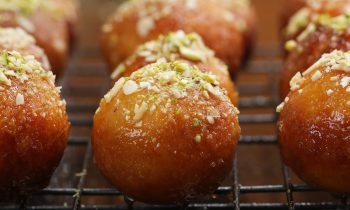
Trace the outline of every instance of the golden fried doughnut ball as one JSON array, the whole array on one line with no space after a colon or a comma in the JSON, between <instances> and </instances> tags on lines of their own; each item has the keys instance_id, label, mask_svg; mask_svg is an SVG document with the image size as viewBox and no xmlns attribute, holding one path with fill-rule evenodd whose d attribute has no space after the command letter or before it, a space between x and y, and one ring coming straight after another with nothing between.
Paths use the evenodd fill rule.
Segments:
<instances>
[{"instance_id":1,"label":"golden fried doughnut ball","mask_svg":"<svg viewBox=\"0 0 350 210\"><path fill-rule=\"evenodd\" d=\"M36 40L38 45L43 48L49 59L54 74L58 75L58 76L62 74L67 60L68 46L68 30L65 19L62 18L62 14L59 9L56 9L50 5L50 1L41 1L29 0L25 1L21 0L0 0L0 26L5 27L20 27L33 36Z\"/></svg>"},{"instance_id":2,"label":"golden fried doughnut ball","mask_svg":"<svg viewBox=\"0 0 350 210\"><path fill-rule=\"evenodd\" d=\"M238 112L215 80L215 76L201 72L197 67L189 65L185 62L178 61L171 63L159 63L151 64L135 72L129 78L121 78L102 100L94 118L92 141L95 161L102 172L121 192L139 201L150 203L181 203L186 202L196 197L213 192L230 172L237 142L240 136L240 129L237 116Z\"/></svg>"},{"instance_id":3,"label":"golden fried doughnut ball","mask_svg":"<svg viewBox=\"0 0 350 210\"><path fill-rule=\"evenodd\" d=\"M289 83L292 77L298 72L302 72L307 69L319 59L325 53L329 53L336 49L344 51L350 50L350 17L347 15L343 15L332 17L328 15L320 16L319 21L314 21L308 25L306 29L294 40L288 41L285 46L289 53L286 59L283 70L281 73L280 84L280 98L284 99L290 91Z\"/></svg>"},{"instance_id":4,"label":"golden fried doughnut ball","mask_svg":"<svg viewBox=\"0 0 350 210\"><path fill-rule=\"evenodd\" d=\"M350 14L350 0L310 0L306 2L305 7L301 8L291 19L286 28L284 40L287 41L291 39L295 39L297 37L302 34L305 29L312 30L312 28L308 28L312 23L317 22L323 22L325 18L329 18L338 16L342 15L346 15Z\"/></svg>"},{"instance_id":5,"label":"golden fried doughnut ball","mask_svg":"<svg viewBox=\"0 0 350 210\"><path fill-rule=\"evenodd\" d=\"M79 3L76 1L78 0L52 0L52 5L58 9L63 13L63 18L65 19L69 32L69 41L71 47L74 43L76 36L78 24L78 11Z\"/></svg>"},{"instance_id":6,"label":"golden fried doughnut ball","mask_svg":"<svg viewBox=\"0 0 350 210\"><path fill-rule=\"evenodd\" d=\"M210 0L212 1L218 5L222 5L222 6L230 11L235 23L238 30L242 33L244 37L245 47L245 58L247 59L250 55L250 54L253 49L256 36L257 21L256 17L256 13L254 8L252 5L250 0Z\"/></svg>"},{"instance_id":7,"label":"golden fried doughnut ball","mask_svg":"<svg viewBox=\"0 0 350 210\"><path fill-rule=\"evenodd\" d=\"M147 41L155 39L162 34L167 34L174 31L182 30L187 33L196 32L202 37L205 43L209 48L214 50L217 56L225 62L229 67L230 72L234 73L240 65L244 49L243 37L237 28L235 21L230 11L211 1L203 0L132 0L126 2L120 6L116 12L102 28L103 33L102 38L102 47L106 58L110 67L114 69L119 64L133 53L139 45Z\"/></svg>"},{"instance_id":8,"label":"golden fried doughnut ball","mask_svg":"<svg viewBox=\"0 0 350 210\"><path fill-rule=\"evenodd\" d=\"M121 76L129 76L135 71L147 65L160 60L167 62L172 62L180 60L196 66L205 71L213 74L217 76L217 79L220 83L221 87L227 90L229 97L234 105L238 105L238 95L229 74L227 66L222 61L215 57L215 53L206 47L198 34L194 33L186 34L182 31L179 31L170 33L165 36L161 35L156 40L150 41L138 47L136 51L128 59L118 66L112 74L112 79L116 81Z\"/></svg>"},{"instance_id":9,"label":"golden fried doughnut ball","mask_svg":"<svg viewBox=\"0 0 350 210\"><path fill-rule=\"evenodd\" d=\"M350 52L344 53L340 51L335 51L329 54L326 54L303 74L297 73L291 82L291 91L285 101L277 109L281 112L280 119L278 123L280 148L285 162L300 178L312 186L326 190L332 193L350 193L350 112Z\"/></svg>"},{"instance_id":10,"label":"golden fried doughnut ball","mask_svg":"<svg viewBox=\"0 0 350 210\"><path fill-rule=\"evenodd\" d=\"M51 176L55 169L58 165L62 156L66 145L69 128L65 107L65 102L60 99L59 90L54 84L54 77L51 71L44 70L39 62L35 60L33 56L27 55L23 55L14 51L2 51L0 55L0 167L0 200L5 202L29 192L37 190L47 186Z\"/></svg>"},{"instance_id":11,"label":"golden fried doughnut ball","mask_svg":"<svg viewBox=\"0 0 350 210\"><path fill-rule=\"evenodd\" d=\"M46 55L42 49L36 45L36 42L34 38L30 35L20 28L1 28L0 26L0 51L4 50L11 51L16 51L26 55L33 55L37 61L39 61L44 69L49 71L51 68L48 59Z\"/></svg>"}]
</instances>

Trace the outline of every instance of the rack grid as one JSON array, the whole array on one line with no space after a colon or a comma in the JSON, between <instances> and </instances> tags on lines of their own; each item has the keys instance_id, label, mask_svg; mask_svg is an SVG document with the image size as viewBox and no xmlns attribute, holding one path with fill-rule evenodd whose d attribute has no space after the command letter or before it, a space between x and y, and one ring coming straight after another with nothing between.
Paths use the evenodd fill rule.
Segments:
<instances>
[{"instance_id":1,"label":"rack grid","mask_svg":"<svg viewBox=\"0 0 350 210\"><path fill-rule=\"evenodd\" d=\"M63 88L63 95L67 100L68 104L67 108L72 126L72 133L69 139L68 148L78 147L83 148L84 152L69 152L74 153L81 163L80 167L70 166L81 173L76 174L76 182L70 187L64 187L59 177L55 186L50 186L34 195L36 202L32 203L24 201L10 206L0 207L0 210L25 209L54 210L76 210L80 209L91 210L95 209L108 210L126 210L133 209L137 210L156 209L237 209L284 209L288 210L301 209L336 209L349 210L349 205L346 198L339 199L333 202L296 202L292 197L299 192L308 192L312 193L318 191L307 186L293 183L288 169L282 162L281 171L284 183L279 185L241 185L238 166L240 160L236 154L230 179L232 184L219 187L213 195L226 197L222 202L211 198L204 201L196 201L185 206L165 205L167 206L150 205L135 203L132 199L124 197L122 193L113 188L88 188L85 184L89 179L89 165L93 163L89 130L92 125L92 116L98 105L98 101L110 86L108 77L97 46L90 48L84 48L77 51L74 55L66 77L61 81ZM259 45L247 68L240 74L254 75L263 73L269 80L262 86L258 84L249 85L242 83L238 80L237 85L241 93L240 109L259 109L263 108L273 110L277 103L276 80L281 64L280 54L277 45ZM255 135L243 135L239 142L239 146L248 146L277 145L277 135L253 134ZM275 124L278 116L273 112L267 113L249 114L241 113L240 118L240 124L253 124L258 125L266 123ZM241 202L241 196L249 194L263 194L265 193L285 193L285 202L265 202L261 203L251 202ZM115 204L83 204L92 196L103 198L108 197L116 200ZM58 201L63 197L67 201L60 205L41 202L49 196ZM71 164L67 157L61 165L65 166ZM58 169L54 176L60 177L62 169ZM74 134L80 132L86 133L82 136ZM77 132L83 127L87 130ZM69 160L73 156L68 156Z\"/></svg>"}]
</instances>

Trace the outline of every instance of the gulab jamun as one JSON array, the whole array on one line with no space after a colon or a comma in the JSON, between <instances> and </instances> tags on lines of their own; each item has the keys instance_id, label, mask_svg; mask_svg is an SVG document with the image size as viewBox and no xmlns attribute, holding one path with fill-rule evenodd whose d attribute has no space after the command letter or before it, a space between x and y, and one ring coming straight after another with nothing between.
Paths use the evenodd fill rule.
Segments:
<instances>
[{"instance_id":1,"label":"gulab jamun","mask_svg":"<svg viewBox=\"0 0 350 210\"><path fill-rule=\"evenodd\" d=\"M190 65L185 62L177 61L170 63L160 62L148 65L139 70L132 73L130 77L119 79L102 100L94 118L92 141L95 162L105 176L124 194L138 201L160 204L175 203L185 203L199 196L213 192L230 172L237 143L240 136L240 127L238 123L237 110L221 88L213 75L204 73L195 66Z\"/></svg>"},{"instance_id":2,"label":"gulab jamun","mask_svg":"<svg viewBox=\"0 0 350 210\"><path fill-rule=\"evenodd\" d=\"M161 35L155 40L149 41L138 47L136 51L128 59L118 66L112 74L112 79L116 81L121 76L130 76L135 71L149 64L154 63L160 60L167 62L173 62L180 60L199 67L200 69L213 74L216 75L221 87L226 90L229 97L234 105L238 105L238 95L235 89L233 82L230 77L227 66L222 61L215 57L215 53L206 47L201 38L198 34L194 33L185 34L182 30L165 35Z\"/></svg>"},{"instance_id":3,"label":"gulab jamun","mask_svg":"<svg viewBox=\"0 0 350 210\"><path fill-rule=\"evenodd\" d=\"M40 62L36 61L34 56L21 54L15 51L8 51L2 50L0 56L0 155L0 202L7 202L32 192L46 187L55 169L59 163L63 154L67 142L68 132L70 127L66 112L65 101L60 98L59 88L55 87L54 80L54 76L51 71L43 69Z\"/></svg>"},{"instance_id":4,"label":"gulab jamun","mask_svg":"<svg viewBox=\"0 0 350 210\"><path fill-rule=\"evenodd\" d=\"M289 52L284 64L283 71L281 72L280 85L280 98L284 99L289 92L289 82L294 75L298 72L302 72L308 68L319 59L325 53L329 53L336 49L346 51L350 50L350 16L346 15L342 15L334 17L324 14L316 21L309 24L303 32L293 40L288 41L285 46Z\"/></svg>"},{"instance_id":5,"label":"gulab jamun","mask_svg":"<svg viewBox=\"0 0 350 210\"><path fill-rule=\"evenodd\" d=\"M332 53L326 54L303 73L297 73L291 81L291 91L283 102L277 109L280 113L280 118L278 124L279 142L282 155L285 162L300 178L313 187L326 190L334 194L350 194L350 129L350 52L334 51Z\"/></svg>"},{"instance_id":6,"label":"gulab jamun","mask_svg":"<svg viewBox=\"0 0 350 210\"><path fill-rule=\"evenodd\" d=\"M181 30L187 33L196 32L202 37L207 46L215 51L216 55L228 65L230 73L234 73L239 69L244 51L244 41L243 36L237 27L234 19L232 13L225 8L211 1L197 0L141 0L134 0L123 3L102 27L102 48L107 61L110 67L114 68L133 53L137 47L147 41L156 39L159 35Z\"/></svg>"}]
</instances>

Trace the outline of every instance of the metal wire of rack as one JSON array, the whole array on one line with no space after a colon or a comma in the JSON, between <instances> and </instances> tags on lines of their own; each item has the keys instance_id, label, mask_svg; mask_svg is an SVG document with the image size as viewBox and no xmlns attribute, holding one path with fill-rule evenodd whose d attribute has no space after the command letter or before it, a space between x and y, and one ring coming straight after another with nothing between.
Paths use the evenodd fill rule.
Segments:
<instances>
[{"instance_id":1,"label":"metal wire of rack","mask_svg":"<svg viewBox=\"0 0 350 210\"><path fill-rule=\"evenodd\" d=\"M279 185L241 185L240 180L238 166L239 161L237 153L236 155L231 175L232 185L220 186L213 195L225 196L230 199L221 202L212 199L208 202L196 201L185 206L165 205L136 205L130 198L124 198L123 194L114 188L88 188L84 185L88 179L89 165L92 161L92 154L89 133L83 137L71 135L69 139L68 147L76 146L85 148L85 152L82 153L81 166L78 170L77 181L73 187L62 187L59 182L58 187L49 187L34 195L39 198L50 196L54 199L64 197L69 201L61 205L41 204L32 205L23 202L19 205L0 207L0 210L27 209L67 210L71 209L76 210L80 209L89 210L97 209L108 210L141 209L139 210L154 209L235 209L286 209L290 210L299 209L350 209L346 198L341 199L337 202L296 202L292 197L299 192L314 192L318 191L307 186L293 183L287 167L282 163L281 172L283 176L284 183ZM96 48L78 50L76 54L66 76L62 81L64 97L68 100L68 110L73 131L79 127L92 128L92 115L97 107L99 98L106 92L109 86L107 75ZM245 72L249 74L263 73L268 75L269 81L266 90L272 95L268 96L260 94L262 87L258 85L243 85L238 82L238 86L242 93L240 109L265 108L274 108L278 101L276 97L276 76L281 66L279 58L278 46L259 46L256 54ZM243 135L240 140L239 145L251 146L276 145L278 138L274 135ZM266 202L262 203L248 202L241 202L241 196L249 194L263 194L265 193L285 193L285 202ZM274 124L278 117L273 113L266 114L241 114L240 119L240 124L260 124L267 123ZM91 196L116 198L123 198L124 202L107 205L84 204L84 198ZM73 99L81 97L91 97L95 99L90 102ZM89 113L88 116L75 115L80 112ZM247 92L257 94L249 97L244 97ZM95 59L97 62L88 62Z\"/></svg>"}]
</instances>

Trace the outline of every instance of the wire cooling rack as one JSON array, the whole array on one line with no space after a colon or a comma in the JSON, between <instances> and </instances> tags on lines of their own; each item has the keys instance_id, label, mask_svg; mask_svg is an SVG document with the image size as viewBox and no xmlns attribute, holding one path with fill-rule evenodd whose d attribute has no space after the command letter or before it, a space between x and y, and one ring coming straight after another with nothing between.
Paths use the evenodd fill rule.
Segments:
<instances>
[{"instance_id":1,"label":"wire cooling rack","mask_svg":"<svg viewBox=\"0 0 350 210\"><path fill-rule=\"evenodd\" d=\"M0 207L0 210L25 209L72 210L83 209L89 210L98 209L104 210L155 209L237 209L286 209L290 210L297 209L350 209L346 198L323 200L315 202L305 201L299 202L293 198L299 193L310 194L311 197L318 197L317 190L302 184L295 184L287 167L278 159L279 165L272 164L268 167L281 173L281 184L267 184L261 185L241 183L241 177L245 178L248 174L240 174L239 164L247 165L251 164L247 158L239 158L241 153L249 153L249 156L254 156L255 152L249 152L251 148L259 148L267 145L277 147L277 138L274 132L267 134L263 132L266 128L258 129L262 125L269 125L274 128L277 118L274 107L277 103L276 83L281 64L277 45L258 46L254 56L249 63L246 69L241 72L236 82L241 94L240 108L242 112L240 116L240 123L243 129L243 134L239 143L239 147L246 147L245 151L238 150L234 163L232 172L227 182L212 195L184 206L158 206L142 204L125 197L116 189L109 185L99 173L93 162L90 140L90 135L92 123L92 117L98 105L98 101L110 87L108 76L97 47L86 47L76 52L68 69L65 78L61 81L63 88L63 94L68 103L68 111L72 127L67 150L60 166L54 175L49 187L36 194L32 197L12 205ZM268 202L259 202L248 198L252 195L261 197L267 194L271 195ZM251 167L259 171L259 163ZM245 126L254 131L245 131Z\"/></svg>"}]
</instances>

